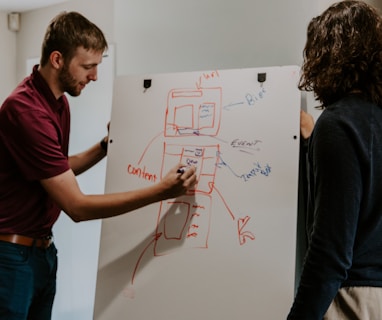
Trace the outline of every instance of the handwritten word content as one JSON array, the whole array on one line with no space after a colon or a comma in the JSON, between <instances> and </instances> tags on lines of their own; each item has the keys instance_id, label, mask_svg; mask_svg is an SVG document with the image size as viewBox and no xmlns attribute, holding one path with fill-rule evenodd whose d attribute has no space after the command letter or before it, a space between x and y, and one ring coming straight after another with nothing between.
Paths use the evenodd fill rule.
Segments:
<instances>
[{"instance_id":1,"label":"handwritten word content","mask_svg":"<svg viewBox=\"0 0 382 320\"><path fill-rule=\"evenodd\" d=\"M131 163L127 166L127 170L128 174L133 175L145 180L155 183L157 179L157 175L146 171L146 166L143 167L143 169L138 167L134 167Z\"/></svg>"}]
</instances>

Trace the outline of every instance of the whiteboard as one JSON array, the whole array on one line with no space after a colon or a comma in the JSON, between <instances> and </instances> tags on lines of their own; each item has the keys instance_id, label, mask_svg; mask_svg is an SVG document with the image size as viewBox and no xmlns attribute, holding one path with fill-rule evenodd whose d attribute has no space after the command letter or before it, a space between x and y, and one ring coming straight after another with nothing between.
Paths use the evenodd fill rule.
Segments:
<instances>
[{"instance_id":1,"label":"whiteboard","mask_svg":"<svg viewBox=\"0 0 382 320\"><path fill-rule=\"evenodd\" d=\"M300 93L297 87L300 69L296 66L201 71L180 73L122 76L115 78L105 190L109 193L145 187L157 182L171 167L180 162L197 166L198 184L186 195L150 205L130 213L102 221L94 316L95 319L163 320L230 319L245 318L271 320L285 318L293 301L294 290L298 175Z\"/></svg>"}]
</instances>

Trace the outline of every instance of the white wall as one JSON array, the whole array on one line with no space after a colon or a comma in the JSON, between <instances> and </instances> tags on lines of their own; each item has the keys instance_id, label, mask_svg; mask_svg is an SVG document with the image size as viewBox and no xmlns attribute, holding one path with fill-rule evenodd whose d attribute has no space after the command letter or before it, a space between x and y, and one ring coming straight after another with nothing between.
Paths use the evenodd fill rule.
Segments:
<instances>
[{"instance_id":1,"label":"white wall","mask_svg":"<svg viewBox=\"0 0 382 320\"><path fill-rule=\"evenodd\" d=\"M1 38L0 54L0 106L3 101L13 89L16 83L16 76L15 72L16 64L16 32L10 31L8 29L8 23L7 12L0 12L0 40Z\"/></svg>"},{"instance_id":2,"label":"white wall","mask_svg":"<svg viewBox=\"0 0 382 320\"><path fill-rule=\"evenodd\" d=\"M254 1L250 0L222 1L218 0L161 0L143 0L137 1L115 0L115 37L118 44L117 53L117 74L154 73L222 69L293 64L301 64L303 46L305 39L305 30L310 17L318 11L312 1L298 0L289 1L271 0Z\"/></svg>"}]
</instances>

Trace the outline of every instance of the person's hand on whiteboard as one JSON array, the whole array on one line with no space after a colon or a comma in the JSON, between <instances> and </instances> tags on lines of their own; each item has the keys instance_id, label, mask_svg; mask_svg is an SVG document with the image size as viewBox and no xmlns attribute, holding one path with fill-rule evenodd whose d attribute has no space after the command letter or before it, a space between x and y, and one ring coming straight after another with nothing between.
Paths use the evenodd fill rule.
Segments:
<instances>
[{"instance_id":1,"label":"person's hand on whiteboard","mask_svg":"<svg viewBox=\"0 0 382 320\"><path fill-rule=\"evenodd\" d=\"M106 136L101 140L100 145L102 149L105 153L105 154L107 153L108 145L109 136L110 126L110 120L107 125L107 136Z\"/></svg>"},{"instance_id":2,"label":"person's hand on whiteboard","mask_svg":"<svg viewBox=\"0 0 382 320\"><path fill-rule=\"evenodd\" d=\"M172 168L164 177L159 183L163 189L163 193L164 199L173 198L183 195L197 183L196 167L192 166L187 167L181 164L179 164Z\"/></svg>"},{"instance_id":3,"label":"person's hand on whiteboard","mask_svg":"<svg viewBox=\"0 0 382 320\"><path fill-rule=\"evenodd\" d=\"M300 129L301 135L304 139L308 139L310 136L313 130L314 126L314 120L311 114L308 113L303 110L301 110L300 113Z\"/></svg>"}]
</instances>

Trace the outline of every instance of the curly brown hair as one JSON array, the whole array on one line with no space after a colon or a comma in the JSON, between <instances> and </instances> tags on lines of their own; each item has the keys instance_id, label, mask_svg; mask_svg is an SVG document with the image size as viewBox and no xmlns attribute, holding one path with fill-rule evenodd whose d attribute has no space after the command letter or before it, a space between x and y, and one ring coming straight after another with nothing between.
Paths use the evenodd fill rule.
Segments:
<instances>
[{"instance_id":1,"label":"curly brown hair","mask_svg":"<svg viewBox=\"0 0 382 320\"><path fill-rule=\"evenodd\" d=\"M332 5L320 15L311 20L307 29L307 39L304 50L304 61L298 89L314 92L316 99L321 102L323 108L352 92L359 92L368 100L382 106L382 21L381 17L375 8L361 1L342 1Z\"/></svg>"}]
</instances>

